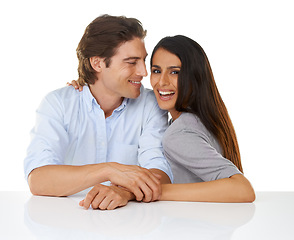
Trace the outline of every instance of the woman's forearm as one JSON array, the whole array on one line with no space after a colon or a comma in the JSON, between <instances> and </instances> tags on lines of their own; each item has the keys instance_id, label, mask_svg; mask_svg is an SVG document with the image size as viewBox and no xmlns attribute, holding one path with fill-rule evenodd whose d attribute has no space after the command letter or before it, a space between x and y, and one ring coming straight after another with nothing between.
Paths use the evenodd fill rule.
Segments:
<instances>
[{"instance_id":1,"label":"woman's forearm","mask_svg":"<svg viewBox=\"0 0 294 240\"><path fill-rule=\"evenodd\" d=\"M207 182L196 183L178 184L166 184L162 185L162 196L159 200L172 201L186 201L209 202L253 202L255 199L255 194L253 189L250 183L244 176L240 174L236 174L229 178L221 179L213 181Z\"/></svg>"}]
</instances>

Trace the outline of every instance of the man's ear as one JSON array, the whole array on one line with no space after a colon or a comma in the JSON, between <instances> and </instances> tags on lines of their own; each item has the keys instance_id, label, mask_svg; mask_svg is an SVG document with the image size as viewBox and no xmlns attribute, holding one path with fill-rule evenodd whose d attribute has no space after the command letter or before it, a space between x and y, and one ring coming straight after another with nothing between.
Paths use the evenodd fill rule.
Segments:
<instances>
[{"instance_id":1,"label":"man's ear","mask_svg":"<svg viewBox=\"0 0 294 240\"><path fill-rule=\"evenodd\" d=\"M105 67L104 58L101 58L97 56L92 57L90 59L90 63L93 69L98 72L101 72L103 67Z\"/></svg>"}]
</instances>

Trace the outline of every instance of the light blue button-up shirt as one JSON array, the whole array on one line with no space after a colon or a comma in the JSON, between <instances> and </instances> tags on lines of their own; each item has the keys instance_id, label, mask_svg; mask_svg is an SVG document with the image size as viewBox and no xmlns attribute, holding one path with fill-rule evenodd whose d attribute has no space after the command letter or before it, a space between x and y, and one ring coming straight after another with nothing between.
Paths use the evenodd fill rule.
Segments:
<instances>
[{"instance_id":1,"label":"light blue button-up shirt","mask_svg":"<svg viewBox=\"0 0 294 240\"><path fill-rule=\"evenodd\" d=\"M26 157L24 161L24 169L26 178L33 169L47 165L78 165L93 164L107 162L116 162L124 164L139 165L148 169L153 168L159 169L163 171L172 179L172 173L170 167L163 154L162 143L161 144L163 134L167 127L167 113L161 110L158 106L153 91L142 88L140 96L136 99L125 99L119 107L113 111L112 115L106 119L103 111L91 93L88 87L84 86L83 91L79 92L72 87L65 87L54 91L50 93L44 98L36 112L36 122L34 127L31 132L31 142L28 148Z\"/></svg>"}]
</instances>

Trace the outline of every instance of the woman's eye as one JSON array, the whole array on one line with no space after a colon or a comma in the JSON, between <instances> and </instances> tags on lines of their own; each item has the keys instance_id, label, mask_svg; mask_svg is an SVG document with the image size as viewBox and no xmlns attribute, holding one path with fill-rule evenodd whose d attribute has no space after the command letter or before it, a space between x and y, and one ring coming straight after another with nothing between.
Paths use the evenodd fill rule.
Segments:
<instances>
[{"instance_id":1,"label":"woman's eye","mask_svg":"<svg viewBox=\"0 0 294 240\"><path fill-rule=\"evenodd\" d=\"M161 70L156 69L155 68L152 72L156 74L161 72L159 71Z\"/></svg>"},{"instance_id":2,"label":"woman's eye","mask_svg":"<svg viewBox=\"0 0 294 240\"><path fill-rule=\"evenodd\" d=\"M179 74L179 71L172 71L171 74Z\"/></svg>"}]
</instances>

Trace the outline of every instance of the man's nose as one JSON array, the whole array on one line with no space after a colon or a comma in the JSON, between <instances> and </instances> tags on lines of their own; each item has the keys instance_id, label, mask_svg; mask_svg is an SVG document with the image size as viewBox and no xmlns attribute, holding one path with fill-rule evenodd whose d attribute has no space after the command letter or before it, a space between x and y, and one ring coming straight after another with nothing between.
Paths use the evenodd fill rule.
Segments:
<instances>
[{"instance_id":1,"label":"man's nose","mask_svg":"<svg viewBox=\"0 0 294 240\"><path fill-rule=\"evenodd\" d=\"M137 67L137 75L145 77L149 74L148 73L147 71L145 62L142 62L138 64Z\"/></svg>"}]
</instances>

